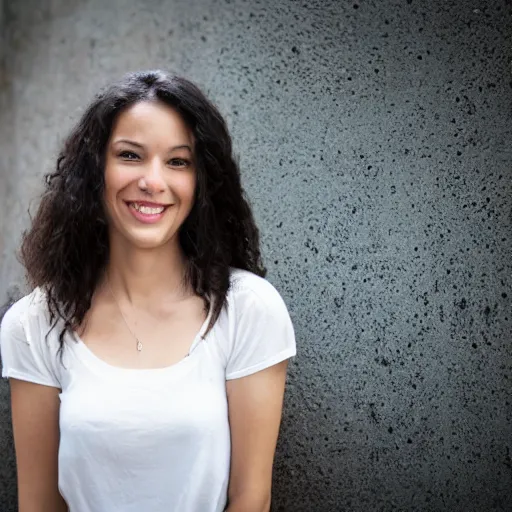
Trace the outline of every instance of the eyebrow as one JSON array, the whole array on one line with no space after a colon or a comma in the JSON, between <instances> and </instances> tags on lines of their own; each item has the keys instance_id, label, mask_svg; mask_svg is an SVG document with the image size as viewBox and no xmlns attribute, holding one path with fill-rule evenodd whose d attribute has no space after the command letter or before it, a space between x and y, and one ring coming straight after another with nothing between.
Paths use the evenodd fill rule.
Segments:
<instances>
[{"instance_id":1,"label":"eyebrow","mask_svg":"<svg viewBox=\"0 0 512 512\"><path fill-rule=\"evenodd\" d=\"M144 149L144 145L137 142L125 139L122 139L114 141L114 144L124 143L138 147L142 149ZM168 148L170 151L174 151L180 149L187 149L191 152L193 151L192 150L190 146L186 144L176 146Z\"/></svg>"}]
</instances>

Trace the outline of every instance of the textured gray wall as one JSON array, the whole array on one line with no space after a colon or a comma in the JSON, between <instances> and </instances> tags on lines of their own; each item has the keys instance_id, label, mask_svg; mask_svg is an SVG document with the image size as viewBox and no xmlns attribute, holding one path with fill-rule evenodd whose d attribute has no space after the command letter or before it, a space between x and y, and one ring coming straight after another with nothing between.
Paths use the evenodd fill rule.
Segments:
<instances>
[{"instance_id":1,"label":"textured gray wall","mask_svg":"<svg viewBox=\"0 0 512 512\"><path fill-rule=\"evenodd\" d=\"M21 283L21 270L14 257L30 200L39 193L42 174L50 169L59 143L97 87L130 69L166 67L187 75L204 87L228 118L243 170L243 178L261 227L269 277L287 301L296 327L299 355L290 368L289 384L275 473L274 509L278 511L506 511L512 501L511 419L512 335L511 287L512 159L511 1L419 0L328 1L216 0L136 1L5 0L6 74L1 83L0 138L1 167L0 300L6 298L10 286ZM0 511L15 510L15 471L8 414L8 387L1 383L1 424Z\"/></svg>"}]
</instances>

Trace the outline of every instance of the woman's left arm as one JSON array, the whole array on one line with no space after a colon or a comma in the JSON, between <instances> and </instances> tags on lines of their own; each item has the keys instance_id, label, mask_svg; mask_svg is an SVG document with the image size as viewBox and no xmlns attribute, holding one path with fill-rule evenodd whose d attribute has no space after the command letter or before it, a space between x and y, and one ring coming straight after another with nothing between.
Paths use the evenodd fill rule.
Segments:
<instances>
[{"instance_id":1,"label":"woman's left arm","mask_svg":"<svg viewBox=\"0 0 512 512\"><path fill-rule=\"evenodd\" d=\"M226 385L227 391L231 437L231 467L228 493L229 503L226 512L269 512L271 502L272 468L281 419L286 376L287 360L248 376L227 381Z\"/></svg>"}]
</instances>

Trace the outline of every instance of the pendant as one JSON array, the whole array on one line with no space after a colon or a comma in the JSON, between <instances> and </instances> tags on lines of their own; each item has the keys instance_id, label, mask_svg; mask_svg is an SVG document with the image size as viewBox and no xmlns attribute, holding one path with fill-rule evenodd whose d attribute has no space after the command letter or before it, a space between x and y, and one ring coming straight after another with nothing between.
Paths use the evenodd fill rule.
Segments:
<instances>
[{"instance_id":1,"label":"pendant","mask_svg":"<svg viewBox=\"0 0 512 512\"><path fill-rule=\"evenodd\" d=\"M137 341L137 351L141 352L142 350L142 344L138 339Z\"/></svg>"}]
</instances>

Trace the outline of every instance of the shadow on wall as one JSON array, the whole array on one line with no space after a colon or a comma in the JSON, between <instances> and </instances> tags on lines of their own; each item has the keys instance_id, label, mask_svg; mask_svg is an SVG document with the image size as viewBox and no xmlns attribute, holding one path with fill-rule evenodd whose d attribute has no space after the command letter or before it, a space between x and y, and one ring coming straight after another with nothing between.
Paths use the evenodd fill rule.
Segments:
<instances>
[{"instance_id":1,"label":"shadow on wall","mask_svg":"<svg viewBox=\"0 0 512 512\"><path fill-rule=\"evenodd\" d=\"M2 404L0 420L0 451L4 460L15 461L15 456L11 417L11 401L5 398L9 395L9 388L6 381L5 386L0 389L0 395L4 403ZM16 472L15 467L9 463L0 468L0 480L3 488L0 489L0 511L5 512L17 510L11 505L10 507L6 504L12 504L17 502L16 491ZM7 291L7 299L5 303L0 306L0 325L7 310L18 300L22 297L22 290L17 286L10 286ZM0 371L2 363L0 357Z\"/></svg>"}]
</instances>

